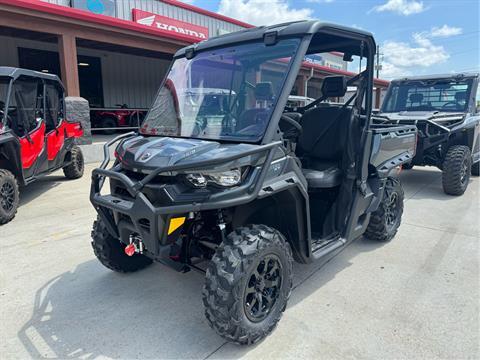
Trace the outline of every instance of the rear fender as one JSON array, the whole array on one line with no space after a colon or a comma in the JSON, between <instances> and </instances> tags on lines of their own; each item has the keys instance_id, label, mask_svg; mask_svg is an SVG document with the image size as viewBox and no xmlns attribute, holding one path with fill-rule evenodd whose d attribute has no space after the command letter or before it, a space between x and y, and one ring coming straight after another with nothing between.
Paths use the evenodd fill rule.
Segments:
<instances>
[{"instance_id":1,"label":"rear fender","mask_svg":"<svg viewBox=\"0 0 480 360\"><path fill-rule=\"evenodd\" d=\"M65 123L65 127L66 137L69 138L79 138L83 137L84 134L82 126L79 122L70 122L66 121Z\"/></svg>"},{"instance_id":2,"label":"rear fender","mask_svg":"<svg viewBox=\"0 0 480 360\"><path fill-rule=\"evenodd\" d=\"M18 138L11 133L12 132L8 132L0 135L0 168L6 169L10 171L16 177L18 182L22 185L24 185L24 178L22 166L20 148L20 144Z\"/></svg>"},{"instance_id":3,"label":"rear fender","mask_svg":"<svg viewBox=\"0 0 480 360\"><path fill-rule=\"evenodd\" d=\"M382 178L386 177L397 167L412 160L416 153L417 133L415 126L401 126L393 128L391 127L370 130L373 132L370 160L370 166L376 169L378 176Z\"/></svg>"}]
</instances>

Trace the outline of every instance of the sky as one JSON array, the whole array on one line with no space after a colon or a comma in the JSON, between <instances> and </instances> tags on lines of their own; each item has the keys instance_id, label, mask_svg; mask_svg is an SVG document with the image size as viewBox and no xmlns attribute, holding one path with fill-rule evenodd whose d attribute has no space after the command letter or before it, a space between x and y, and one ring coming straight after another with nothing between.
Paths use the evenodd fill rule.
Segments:
<instances>
[{"instance_id":1,"label":"sky","mask_svg":"<svg viewBox=\"0 0 480 360\"><path fill-rule=\"evenodd\" d=\"M383 69L380 74L381 78L390 79L402 76L436 74L458 72L480 72L479 54L480 34L480 0L317 0L182 0L186 2L254 25L266 25L302 19L316 19L364 29L373 33L383 55L382 60Z\"/></svg>"}]
</instances>

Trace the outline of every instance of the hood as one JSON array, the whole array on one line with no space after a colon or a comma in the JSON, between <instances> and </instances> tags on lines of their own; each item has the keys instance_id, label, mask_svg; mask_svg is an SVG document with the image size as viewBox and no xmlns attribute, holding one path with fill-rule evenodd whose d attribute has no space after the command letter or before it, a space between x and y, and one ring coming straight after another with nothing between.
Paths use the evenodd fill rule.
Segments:
<instances>
[{"instance_id":1,"label":"hood","mask_svg":"<svg viewBox=\"0 0 480 360\"><path fill-rule=\"evenodd\" d=\"M123 167L128 169L147 173L157 168L181 164L192 164L209 159L219 159L250 150L258 146L251 144L222 144L218 142L196 139L161 137L153 137L135 136L120 143L116 150L117 156ZM235 162L234 166L243 166L249 163L248 159L240 159Z\"/></svg>"},{"instance_id":2,"label":"hood","mask_svg":"<svg viewBox=\"0 0 480 360\"><path fill-rule=\"evenodd\" d=\"M462 120L465 114L460 112L450 112L428 111L403 111L399 112L391 112L387 113L381 112L373 116L386 119L393 121L424 121L428 120L441 121L453 121Z\"/></svg>"}]
</instances>

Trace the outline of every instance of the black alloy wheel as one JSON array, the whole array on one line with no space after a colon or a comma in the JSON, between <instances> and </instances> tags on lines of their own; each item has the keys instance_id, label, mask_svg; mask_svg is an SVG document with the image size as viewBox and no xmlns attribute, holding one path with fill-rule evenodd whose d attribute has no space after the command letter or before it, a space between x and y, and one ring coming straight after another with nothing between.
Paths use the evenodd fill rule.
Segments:
<instances>
[{"instance_id":1,"label":"black alloy wheel","mask_svg":"<svg viewBox=\"0 0 480 360\"><path fill-rule=\"evenodd\" d=\"M463 184L461 185L465 187L469 180L470 170L470 165L469 160L468 158L464 158L462 164L461 163L460 176L460 183Z\"/></svg>"},{"instance_id":2,"label":"black alloy wheel","mask_svg":"<svg viewBox=\"0 0 480 360\"><path fill-rule=\"evenodd\" d=\"M19 189L17 181L14 175L8 170L4 169L0 169L0 225L5 224L12 220L16 215L19 204Z\"/></svg>"},{"instance_id":3,"label":"black alloy wheel","mask_svg":"<svg viewBox=\"0 0 480 360\"><path fill-rule=\"evenodd\" d=\"M0 204L2 208L5 212L10 212L13 210L15 201L15 189L14 187L11 183L7 182L3 184L2 185L0 189Z\"/></svg>"},{"instance_id":4,"label":"black alloy wheel","mask_svg":"<svg viewBox=\"0 0 480 360\"><path fill-rule=\"evenodd\" d=\"M365 237L371 240L383 242L391 241L397 232L401 222L404 206L404 192L400 182L397 178L389 177L386 181L383 197L378 209L371 214L369 223L365 233Z\"/></svg>"},{"instance_id":5,"label":"black alloy wheel","mask_svg":"<svg viewBox=\"0 0 480 360\"><path fill-rule=\"evenodd\" d=\"M395 191L388 191L388 192L384 207L385 211L387 230L389 232L393 230L397 225L399 221L399 214L400 210L398 193Z\"/></svg>"},{"instance_id":6,"label":"black alloy wheel","mask_svg":"<svg viewBox=\"0 0 480 360\"><path fill-rule=\"evenodd\" d=\"M256 267L250 276L246 286L244 298L244 306L247 317L253 322L258 322L264 320L271 311L275 304L280 292L282 281L282 267L279 258L273 254L269 254L260 259Z\"/></svg>"}]
</instances>

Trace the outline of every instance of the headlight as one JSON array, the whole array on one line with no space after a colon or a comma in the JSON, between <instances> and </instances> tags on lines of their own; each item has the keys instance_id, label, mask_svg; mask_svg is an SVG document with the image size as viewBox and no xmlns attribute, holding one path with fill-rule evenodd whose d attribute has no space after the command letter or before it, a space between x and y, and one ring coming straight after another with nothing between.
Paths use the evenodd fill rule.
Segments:
<instances>
[{"instance_id":1,"label":"headlight","mask_svg":"<svg viewBox=\"0 0 480 360\"><path fill-rule=\"evenodd\" d=\"M186 178L193 186L198 187L205 187L207 184L207 180L204 175L200 174L188 174L187 173Z\"/></svg>"},{"instance_id":2,"label":"headlight","mask_svg":"<svg viewBox=\"0 0 480 360\"><path fill-rule=\"evenodd\" d=\"M234 186L240 183L241 179L241 173L239 169L234 169L236 170L224 171L226 172L212 173L208 174L208 176L211 180L213 182L217 184L218 185L228 187Z\"/></svg>"},{"instance_id":3,"label":"headlight","mask_svg":"<svg viewBox=\"0 0 480 360\"><path fill-rule=\"evenodd\" d=\"M187 173L186 178L194 187L205 187L209 182L220 186L227 187L231 187L237 185L241 182L242 175L240 169L234 169L229 171L219 172L211 172L188 174Z\"/></svg>"}]
</instances>

